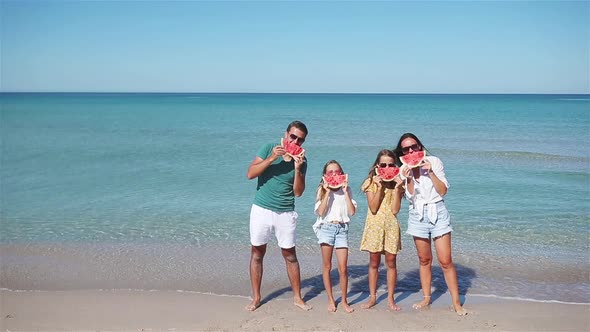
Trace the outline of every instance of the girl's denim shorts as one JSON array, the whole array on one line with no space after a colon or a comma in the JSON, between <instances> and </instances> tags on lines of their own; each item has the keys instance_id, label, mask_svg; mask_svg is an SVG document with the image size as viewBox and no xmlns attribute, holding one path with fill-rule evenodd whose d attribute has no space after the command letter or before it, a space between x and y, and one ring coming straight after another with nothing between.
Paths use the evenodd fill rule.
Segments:
<instances>
[{"instance_id":1,"label":"girl's denim shorts","mask_svg":"<svg viewBox=\"0 0 590 332\"><path fill-rule=\"evenodd\" d=\"M319 228L317 235L319 244L325 243L336 248L348 248L348 231L349 227L348 223L322 223Z\"/></svg>"}]
</instances>

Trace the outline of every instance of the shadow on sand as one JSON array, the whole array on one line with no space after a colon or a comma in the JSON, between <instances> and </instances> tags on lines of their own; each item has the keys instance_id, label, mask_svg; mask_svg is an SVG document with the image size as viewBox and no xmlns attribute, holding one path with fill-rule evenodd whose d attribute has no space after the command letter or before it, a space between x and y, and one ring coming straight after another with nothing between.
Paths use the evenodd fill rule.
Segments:
<instances>
[{"instance_id":1,"label":"shadow on sand","mask_svg":"<svg viewBox=\"0 0 590 332\"><path fill-rule=\"evenodd\" d=\"M363 302L367 300L369 296L368 284L367 265L352 265L348 267L349 277L349 285L348 298L351 305ZM408 272L400 272L398 267L398 276L395 293L397 294L395 300L397 304L413 294L421 292L421 288L418 268L412 270ZM324 291L324 286L321 274L301 280L301 285L302 293L306 302L316 297ZM475 271L468 267L455 263L458 277L459 291L462 305L465 301L465 295L471 286L473 280L476 276ZM432 294L431 301L434 302L448 291L442 270L438 265L432 265ZM291 291L291 287L289 286L277 290L264 297L261 302L263 304L282 295ZM382 289L386 290L386 269L382 262L379 271L377 289ZM337 269L333 268L331 272L331 277L333 289L335 294L339 294L339 277ZM377 304L387 299L387 292L385 292L377 298ZM337 298L335 302L340 303L341 298Z\"/></svg>"}]
</instances>

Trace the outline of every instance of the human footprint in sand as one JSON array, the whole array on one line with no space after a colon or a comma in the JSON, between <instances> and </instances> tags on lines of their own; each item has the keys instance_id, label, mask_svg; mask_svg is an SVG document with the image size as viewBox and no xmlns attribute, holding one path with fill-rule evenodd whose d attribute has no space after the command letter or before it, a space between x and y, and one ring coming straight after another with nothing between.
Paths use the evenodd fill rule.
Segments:
<instances>
[{"instance_id":1,"label":"human footprint in sand","mask_svg":"<svg viewBox=\"0 0 590 332\"><path fill-rule=\"evenodd\" d=\"M328 311L335 312L337 308L332 289L330 274L332 267L332 256L334 251L336 252L343 307L346 312L350 313L355 310L348 304L347 296L348 286L348 271L347 267L348 255L348 233L350 218L356 211L357 204L352 197L352 192L348 185L347 177L337 161L331 160L326 163L323 169L322 178L317 189L314 213L318 216L313 229L318 238L322 256L322 276L328 299ZM343 180L333 180L331 185L328 183L330 178Z\"/></svg>"},{"instance_id":2,"label":"human footprint in sand","mask_svg":"<svg viewBox=\"0 0 590 332\"><path fill-rule=\"evenodd\" d=\"M445 175L443 164L440 159L428 154L421 165L413 168L403 166L401 172L405 182L405 195L409 202L409 213L407 233L413 236L419 260L419 272L423 295L422 301L413 305L414 309L421 309L429 306L431 301L432 261L432 253L431 242L434 241L438 260L443 272L446 283L452 298L453 310L459 315L466 315L467 311L462 306L460 302L456 270L451 257L451 234L452 230L449 213L443 200L448 190L449 185ZM395 151L398 156L410 154L426 150L421 142L414 134L405 133L400 138Z\"/></svg>"},{"instance_id":3,"label":"human footprint in sand","mask_svg":"<svg viewBox=\"0 0 590 332\"><path fill-rule=\"evenodd\" d=\"M285 148L279 141L262 146L248 168L247 175L248 179L258 178L257 189L250 215L250 237L251 245L250 276L253 295L252 301L245 309L251 311L256 310L261 304L261 287L263 271L263 260L271 234L274 231L285 262L288 275L294 295L294 305L304 310L310 310L311 306L305 303L301 295L300 268L295 249L297 214L294 210L295 197L301 196L305 189L305 176L307 168L307 158L302 154L295 156L287 156ZM307 127L301 121L294 121L289 124L282 140L299 146L303 144L308 133Z\"/></svg>"},{"instance_id":4,"label":"human footprint in sand","mask_svg":"<svg viewBox=\"0 0 590 332\"><path fill-rule=\"evenodd\" d=\"M364 231L361 242L361 250L369 252L369 260L368 276L370 296L368 301L360 306L364 309L372 308L376 303L376 294L379 268L382 255L385 255L385 263L387 270L388 307L395 312L402 309L395 303L394 296L397 278L396 257L401 248L400 227L396 216L400 208L401 198L404 192L403 183L398 175L387 181L380 177L377 171L381 167L380 174L387 174L395 167L396 157L392 150L381 150L371 167L367 177L361 187L367 198L368 208Z\"/></svg>"}]
</instances>

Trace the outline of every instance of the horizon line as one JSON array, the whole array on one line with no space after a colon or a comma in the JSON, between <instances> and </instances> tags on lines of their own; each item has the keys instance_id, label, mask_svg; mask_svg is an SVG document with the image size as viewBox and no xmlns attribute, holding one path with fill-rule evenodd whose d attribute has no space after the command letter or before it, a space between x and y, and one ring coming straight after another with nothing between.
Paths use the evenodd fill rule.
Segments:
<instances>
[{"instance_id":1,"label":"horizon line","mask_svg":"<svg viewBox=\"0 0 590 332\"><path fill-rule=\"evenodd\" d=\"M161 91L0 91L0 94L285 94L300 95L304 94L329 95L590 95L590 92L553 92L549 93L545 92L222 92L218 91L214 92L183 92Z\"/></svg>"}]
</instances>

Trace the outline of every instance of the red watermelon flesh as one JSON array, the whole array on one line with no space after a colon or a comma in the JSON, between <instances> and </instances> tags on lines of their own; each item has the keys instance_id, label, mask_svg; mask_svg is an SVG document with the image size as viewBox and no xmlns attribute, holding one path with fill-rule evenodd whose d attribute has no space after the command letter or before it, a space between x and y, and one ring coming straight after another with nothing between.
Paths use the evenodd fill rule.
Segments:
<instances>
[{"instance_id":1,"label":"red watermelon flesh","mask_svg":"<svg viewBox=\"0 0 590 332\"><path fill-rule=\"evenodd\" d=\"M323 178L324 182L327 183L328 188L339 188L344 185L344 182L346 182L348 178L348 174L331 174L327 175L324 175Z\"/></svg>"},{"instance_id":2,"label":"red watermelon flesh","mask_svg":"<svg viewBox=\"0 0 590 332\"><path fill-rule=\"evenodd\" d=\"M423 151L417 151L401 156L401 160L403 164L411 168L414 168L420 166L425 157L425 151L421 150Z\"/></svg>"},{"instance_id":3,"label":"red watermelon flesh","mask_svg":"<svg viewBox=\"0 0 590 332\"><path fill-rule=\"evenodd\" d=\"M303 155L303 154L305 150L298 145L287 140L283 138L281 138L281 145L285 148L287 156L288 155L294 157Z\"/></svg>"},{"instance_id":4,"label":"red watermelon flesh","mask_svg":"<svg viewBox=\"0 0 590 332\"><path fill-rule=\"evenodd\" d=\"M379 175L383 181L388 182L392 181L400 172L400 169L397 167L387 167L383 168L379 167L376 167L376 171L377 175Z\"/></svg>"}]
</instances>

